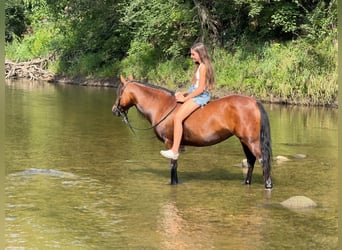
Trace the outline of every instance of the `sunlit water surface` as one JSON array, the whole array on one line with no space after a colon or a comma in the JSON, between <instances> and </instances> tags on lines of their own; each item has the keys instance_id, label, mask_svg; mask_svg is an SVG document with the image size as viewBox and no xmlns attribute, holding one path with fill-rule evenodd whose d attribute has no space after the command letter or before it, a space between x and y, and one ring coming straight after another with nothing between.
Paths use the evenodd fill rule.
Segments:
<instances>
[{"instance_id":1,"label":"sunlit water surface","mask_svg":"<svg viewBox=\"0 0 342 250\"><path fill-rule=\"evenodd\" d=\"M180 158L178 172L181 184L174 186L169 185L170 177L168 160L160 156L159 151L164 148L151 131L136 131L136 135L117 117L112 116L111 109L115 96L115 89L63 86L27 81L14 81L6 84L6 128L5 161L7 170L6 187L6 249L337 249L337 110L320 108L288 107L273 105L265 105L269 114L272 131L274 157L285 156L290 160L285 162L273 161L273 172L274 189L270 192L264 190L261 169L257 163L253 177L253 183L250 187L242 185L245 171L237 165L245 158L240 144L235 137L215 146L204 148L187 148ZM317 208L302 210L291 210L281 206L280 202L297 195L307 196L318 204ZM128 115L135 126L145 128L150 125L132 108ZM306 155L303 159L295 158L296 153Z\"/></svg>"}]
</instances>

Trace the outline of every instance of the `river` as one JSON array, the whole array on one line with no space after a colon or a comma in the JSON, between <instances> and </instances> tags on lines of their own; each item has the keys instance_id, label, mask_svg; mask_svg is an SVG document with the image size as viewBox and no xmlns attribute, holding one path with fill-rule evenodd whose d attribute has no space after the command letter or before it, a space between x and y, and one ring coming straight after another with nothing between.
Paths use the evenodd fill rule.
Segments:
<instances>
[{"instance_id":1,"label":"river","mask_svg":"<svg viewBox=\"0 0 342 250\"><path fill-rule=\"evenodd\" d=\"M169 185L170 177L168 160L159 155L159 151L164 148L151 131L138 131L134 134L121 119L111 114L111 108L115 99L115 89L58 85L23 80L6 82L5 147L6 182L5 238L6 249L253 249L337 249L337 109L271 105L264 105L270 117L274 158L287 157L287 161L274 160L272 174L274 187L271 192L264 190L260 165L256 165L251 186L242 185L244 178L244 169L238 166L245 157L239 142L235 137L214 146L203 148L188 147L179 160L178 174L181 184L174 186ZM296 210L281 207L280 202L297 195L307 196L318 204L316 208ZM135 127L148 127L147 122L132 108L128 114Z\"/></svg>"}]
</instances>

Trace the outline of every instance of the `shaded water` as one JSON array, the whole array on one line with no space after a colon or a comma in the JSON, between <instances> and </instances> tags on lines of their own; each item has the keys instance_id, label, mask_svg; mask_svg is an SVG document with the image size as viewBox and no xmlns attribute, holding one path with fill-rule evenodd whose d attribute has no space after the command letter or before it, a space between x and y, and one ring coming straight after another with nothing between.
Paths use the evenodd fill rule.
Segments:
<instances>
[{"instance_id":1,"label":"shaded water","mask_svg":"<svg viewBox=\"0 0 342 250\"><path fill-rule=\"evenodd\" d=\"M120 119L111 115L111 107L114 101L114 89L65 86L23 81L7 82L6 89L6 130L5 161L7 170L6 187L6 249L328 249L337 249L337 110L319 108L285 107L274 105L265 105L270 117L274 156L286 156L290 161L273 163L273 176L274 188L271 193L264 190L260 165L256 166L253 177L253 184L249 187L241 185L244 179L243 169L237 166L244 157L241 147L236 137L214 146L205 148L190 148L180 157L178 172L181 184L170 186L168 161L158 154L163 147L151 131L138 131L135 136ZM279 203L294 195L305 195L319 204L317 208L301 211L294 211L281 207ZM147 122L132 109L128 115L136 127L148 127ZM307 155L302 159L294 158L297 153Z\"/></svg>"}]
</instances>

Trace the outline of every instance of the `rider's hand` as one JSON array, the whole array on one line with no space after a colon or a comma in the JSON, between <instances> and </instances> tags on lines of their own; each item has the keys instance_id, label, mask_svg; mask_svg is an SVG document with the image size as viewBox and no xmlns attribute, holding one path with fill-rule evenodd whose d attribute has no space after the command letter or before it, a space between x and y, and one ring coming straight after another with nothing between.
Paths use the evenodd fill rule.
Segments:
<instances>
[{"instance_id":1,"label":"rider's hand","mask_svg":"<svg viewBox=\"0 0 342 250\"><path fill-rule=\"evenodd\" d=\"M184 102L185 100L185 98L183 94L179 92L177 92L176 94L175 92L176 101L179 102Z\"/></svg>"}]
</instances>

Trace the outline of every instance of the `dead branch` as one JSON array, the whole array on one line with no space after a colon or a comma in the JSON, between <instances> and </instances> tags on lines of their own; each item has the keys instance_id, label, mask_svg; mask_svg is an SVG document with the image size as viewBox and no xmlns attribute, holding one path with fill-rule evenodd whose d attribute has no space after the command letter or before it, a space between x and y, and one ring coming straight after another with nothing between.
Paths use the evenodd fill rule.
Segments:
<instances>
[{"instance_id":1,"label":"dead branch","mask_svg":"<svg viewBox=\"0 0 342 250\"><path fill-rule=\"evenodd\" d=\"M25 62L14 62L7 60L5 60L5 77L6 79L13 78L15 79L20 78L27 78L31 80L51 80L55 77L52 73L47 70L49 63L54 60L54 56L50 56L47 58L40 58Z\"/></svg>"}]
</instances>

